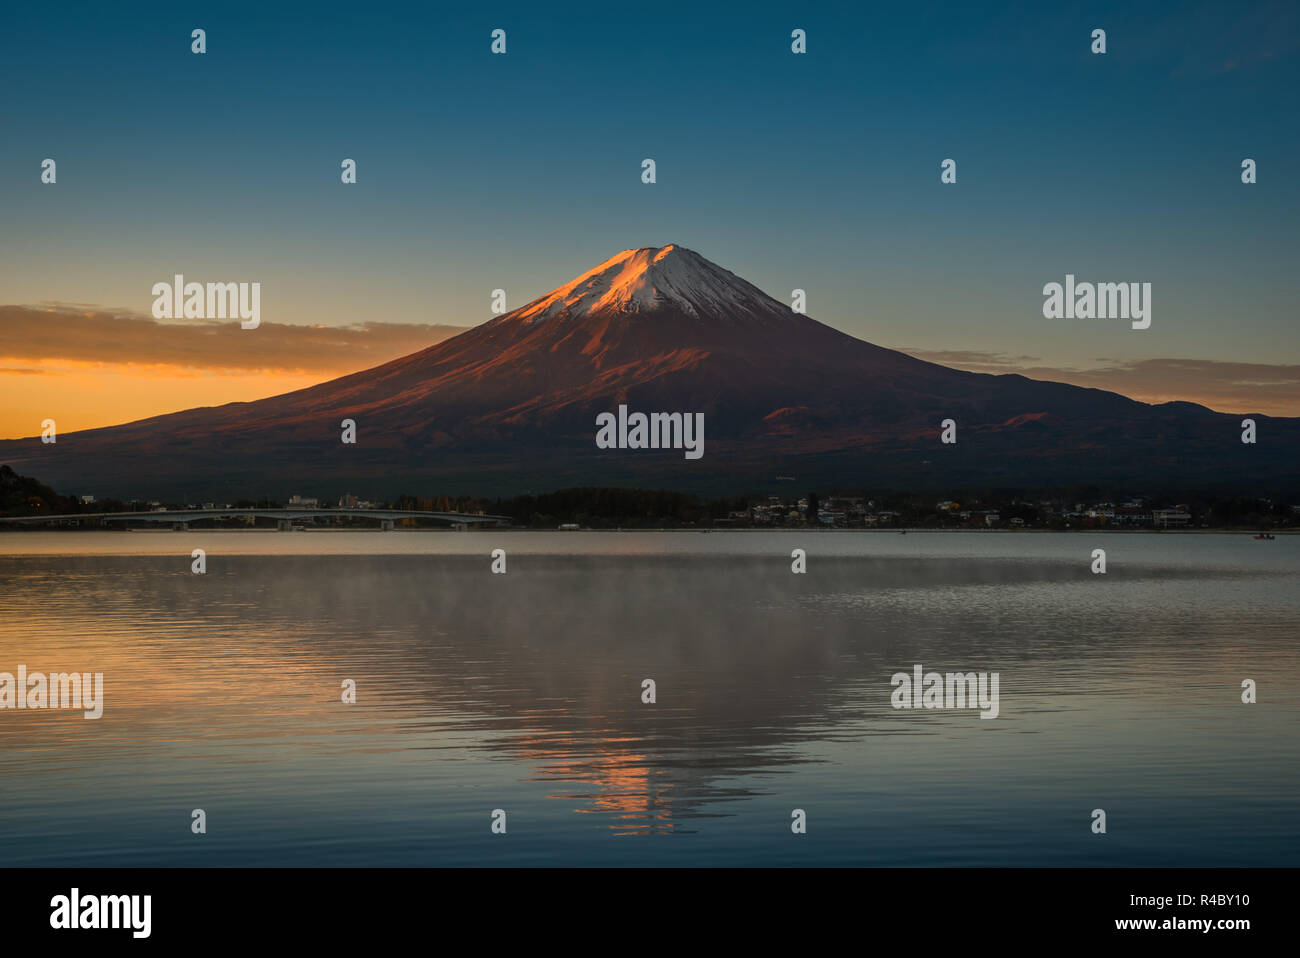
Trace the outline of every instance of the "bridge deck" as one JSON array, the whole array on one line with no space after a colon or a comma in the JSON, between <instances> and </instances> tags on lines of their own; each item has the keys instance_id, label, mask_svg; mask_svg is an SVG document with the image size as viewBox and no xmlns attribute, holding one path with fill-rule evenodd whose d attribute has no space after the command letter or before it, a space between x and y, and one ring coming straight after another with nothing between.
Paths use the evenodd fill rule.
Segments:
<instances>
[{"instance_id":1,"label":"bridge deck","mask_svg":"<svg viewBox=\"0 0 1300 958\"><path fill-rule=\"evenodd\" d=\"M359 517L390 521L411 518L420 518L463 523L510 522L509 517L492 515L421 511L346 508L320 509L229 508L231 509L165 510L142 512L80 513L71 514L0 517L0 521L13 523L89 519L102 519L106 521L136 520L156 522L187 522L205 519L230 518L249 516L287 521L309 518L337 516Z\"/></svg>"}]
</instances>

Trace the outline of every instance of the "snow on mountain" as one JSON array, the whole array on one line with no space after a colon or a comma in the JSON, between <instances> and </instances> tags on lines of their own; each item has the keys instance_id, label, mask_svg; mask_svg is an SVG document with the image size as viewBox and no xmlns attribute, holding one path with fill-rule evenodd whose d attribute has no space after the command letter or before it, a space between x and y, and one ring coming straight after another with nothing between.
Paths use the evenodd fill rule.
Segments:
<instances>
[{"instance_id":1,"label":"snow on mountain","mask_svg":"<svg viewBox=\"0 0 1300 958\"><path fill-rule=\"evenodd\" d=\"M672 243L660 248L626 249L548 294L507 315L530 323L553 318L573 318L612 313L637 313L673 307L691 317L724 320L737 314L766 316L790 313L789 307L768 296L758 288L693 251Z\"/></svg>"}]
</instances>

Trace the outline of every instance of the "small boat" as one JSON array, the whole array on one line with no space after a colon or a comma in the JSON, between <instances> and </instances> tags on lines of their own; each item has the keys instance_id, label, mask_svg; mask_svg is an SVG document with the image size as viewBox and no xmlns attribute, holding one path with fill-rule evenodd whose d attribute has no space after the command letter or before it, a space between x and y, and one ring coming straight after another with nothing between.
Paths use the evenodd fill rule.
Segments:
<instances>
[{"instance_id":1,"label":"small boat","mask_svg":"<svg viewBox=\"0 0 1300 958\"><path fill-rule=\"evenodd\" d=\"M1271 541L1275 539L1275 535L1264 533L1254 535L1253 539L1258 540Z\"/></svg>"}]
</instances>

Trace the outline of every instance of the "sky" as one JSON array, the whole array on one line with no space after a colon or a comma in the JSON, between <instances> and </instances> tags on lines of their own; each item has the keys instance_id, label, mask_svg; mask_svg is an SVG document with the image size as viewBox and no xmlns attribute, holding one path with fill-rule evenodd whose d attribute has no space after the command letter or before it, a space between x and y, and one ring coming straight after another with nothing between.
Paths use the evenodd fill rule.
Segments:
<instances>
[{"instance_id":1,"label":"sky","mask_svg":"<svg viewBox=\"0 0 1300 958\"><path fill-rule=\"evenodd\" d=\"M1252 2L1107 4L552 4L5 4L0 27L0 438L35 435L47 415L64 431L284 391L384 361L491 318L490 294L501 287L513 309L627 248L679 243L784 299L804 288L810 316L869 341L953 365L1098 385L1151 401L1186 398L1226 410L1300 415L1300 343L1293 294L1300 185L1293 173L1300 136L1300 5ZM260 281L263 327L234 342L202 321L151 321L152 285L178 273L196 281ZM1152 283L1152 326L1142 331L1118 321L1045 320L1042 287L1069 274L1083 281ZM342 159L357 160L357 183L340 183ZM956 159L957 183L940 183L940 162ZM806 30L807 54L790 52L792 29ZM494 28L506 30L506 55L489 52ZM41 183L43 158L57 160L57 183ZM191 54L192 29L206 30L207 53ZM1258 163L1258 183L1240 182L1245 157ZM1107 53L1091 54L1093 28L1106 30ZM656 160L656 183L641 182L642 159Z\"/></svg>"}]
</instances>

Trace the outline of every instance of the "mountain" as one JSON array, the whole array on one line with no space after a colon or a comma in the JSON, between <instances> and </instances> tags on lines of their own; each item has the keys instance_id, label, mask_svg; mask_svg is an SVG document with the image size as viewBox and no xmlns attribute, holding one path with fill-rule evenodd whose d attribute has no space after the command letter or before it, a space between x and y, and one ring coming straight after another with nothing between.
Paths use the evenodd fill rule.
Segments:
<instances>
[{"instance_id":1,"label":"mountain","mask_svg":"<svg viewBox=\"0 0 1300 958\"><path fill-rule=\"evenodd\" d=\"M541 298L423 351L316 386L254 402L194 409L113 427L63 434L50 446L34 438L0 442L0 460L69 492L123 496L213 498L355 491L370 495L416 492L505 494L579 485L638 485L724 493L769 488L777 475L794 476L802 487L1029 485L1096 483L1253 488L1294 482L1300 475L1300 420L1255 416L1260 441L1243 445L1239 415L1221 414L1191 403L1144 404L1114 393L1024 378L959 371L864 342L798 313L688 248L671 246L625 250ZM597 416L624 404L633 412L701 413L705 424L703 457L688 460L681 450L596 448ZM940 443L940 422L957 422L957 444ZM356 445L340 442L344 419L356 422Z\"/></svg>"}]
</instances>

